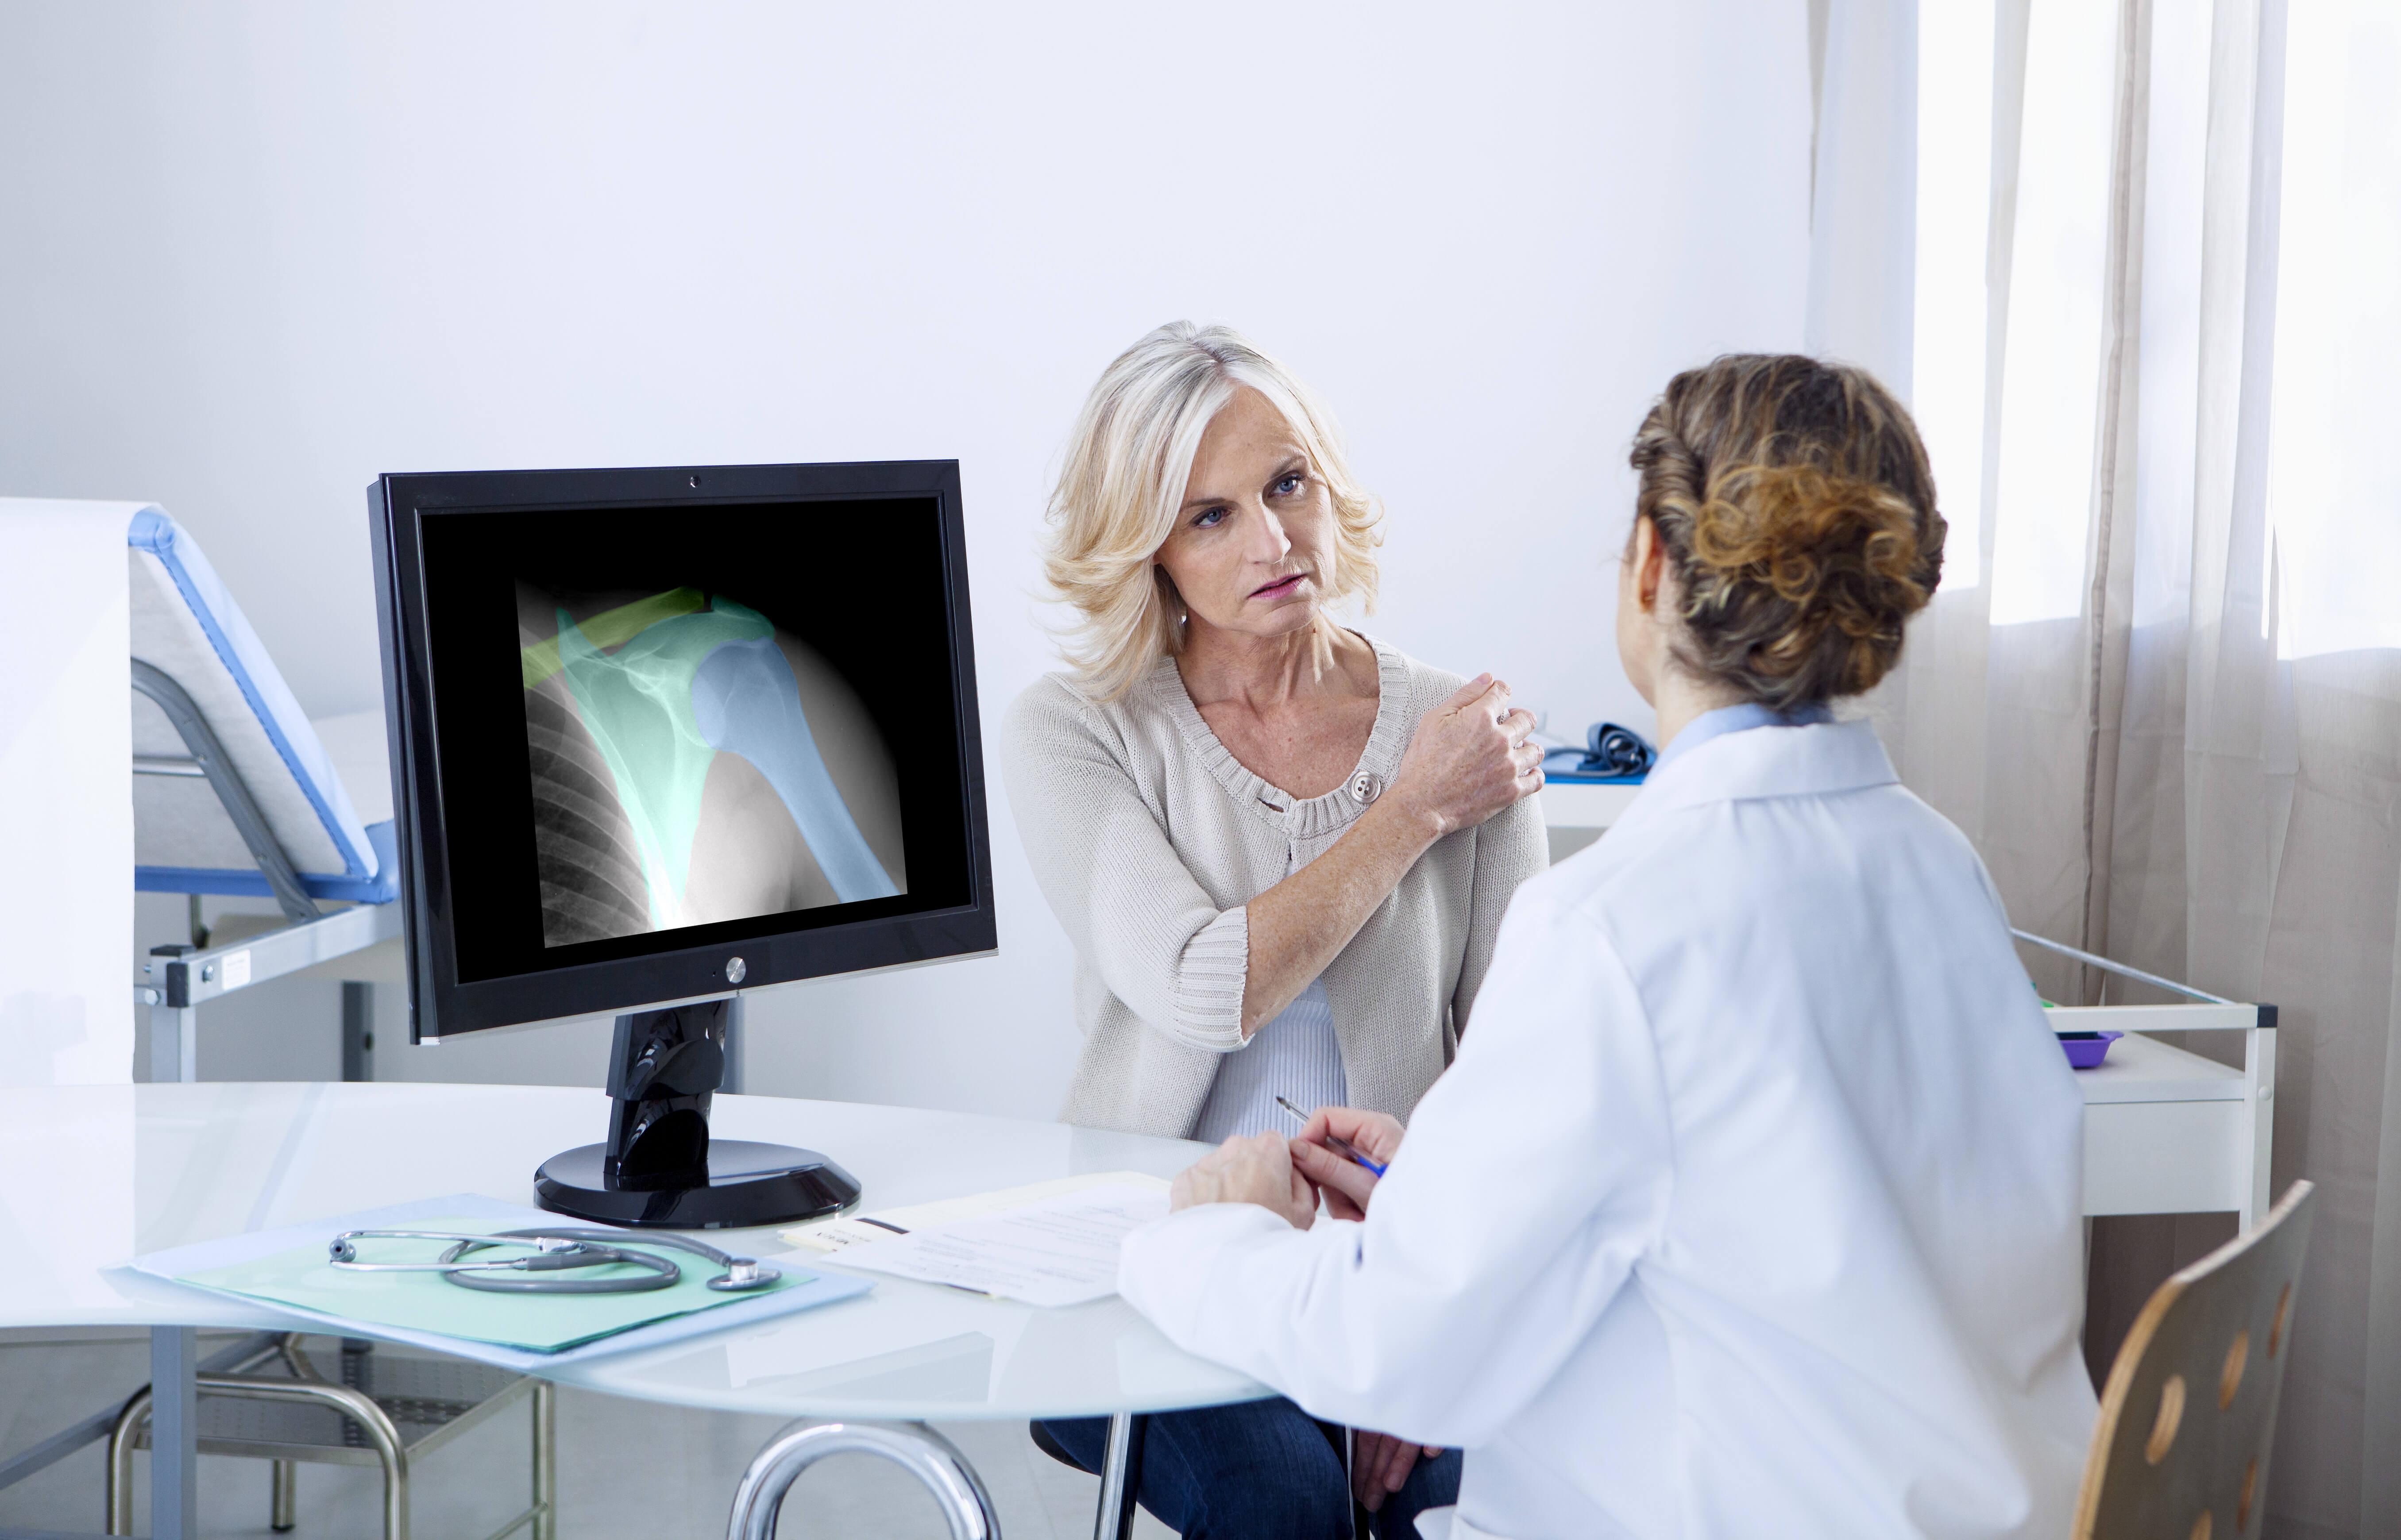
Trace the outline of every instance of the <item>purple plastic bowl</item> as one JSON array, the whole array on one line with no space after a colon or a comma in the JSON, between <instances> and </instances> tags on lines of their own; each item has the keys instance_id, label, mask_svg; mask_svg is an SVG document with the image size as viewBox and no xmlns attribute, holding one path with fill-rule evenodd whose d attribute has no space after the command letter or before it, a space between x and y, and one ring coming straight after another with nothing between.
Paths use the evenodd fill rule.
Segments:
<instances>
[{"instance_id":1,"label":"purple plastic bowl","mask_svg":"<svg viewBox=\"0 0 2401 1540\"><path fill-rule=\"evenodd\" d=\"M2105 1061L2110 1044L2124 1034L2115 1030L2106 1030L2098 1032L2059 1033L2059 1042L2073 1069L2080 1070L2097 1068Z\"/></svg>"}]
</instances>

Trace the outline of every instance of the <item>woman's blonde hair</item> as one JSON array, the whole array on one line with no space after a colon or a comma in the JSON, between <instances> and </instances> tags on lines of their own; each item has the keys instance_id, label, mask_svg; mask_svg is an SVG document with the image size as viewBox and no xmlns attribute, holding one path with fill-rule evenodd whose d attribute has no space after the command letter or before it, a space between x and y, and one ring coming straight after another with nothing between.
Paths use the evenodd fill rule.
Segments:
<instances>
[{"instance_id":1,"label":"woman's blonde hair","mask_svg":"<svg viewBox=\"0 0 2401 1540\"><path fill-rule=\"evenodd\" d=\"M1283 366L1230 328L1177 321L1156 328L1118 357L1096 383L1077 420L1046 516L1052 529L1044 552L1044 574L1055 596L1078 612L1063 649L1088 691L1102 701L1117 699L1184 643L1183 601L1154 558L1175 526L1198 447L1208 425L1244 385L1256 390L1283 416L1331 497L1335 543L1317 579L1328 604L1357 594L1372 611L1377 583L1378 511L1373 498L1352 480L1332 414Z\"/></svg>"},{"instance_id":2,"label":"woman's blonde hair","mask_svg":"<svg viewBox=\"0 0 2401 1540\"><path fill-rule=\"evenodd\" d=\"M1696 675L1736 686L1750 700L1783 712L1873 688L1899 659L1906 619L1926 605L1939 583L1946 532L1926 452L1909 415L1874 377L1858 368L1791 355L1731 355L1674 377L1641 426L1629 457L1640 477L1636 517L1651 519L1680 592L1684 635L1674 648L1677 662Z\"/></svg>"}]
</instances>

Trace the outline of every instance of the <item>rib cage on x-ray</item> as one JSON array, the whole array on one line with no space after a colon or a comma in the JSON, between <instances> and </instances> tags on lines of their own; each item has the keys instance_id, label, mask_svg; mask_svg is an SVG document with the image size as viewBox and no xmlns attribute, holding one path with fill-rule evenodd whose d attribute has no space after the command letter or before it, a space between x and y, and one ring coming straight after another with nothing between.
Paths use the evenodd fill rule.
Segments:
<instances>
[{"instance_id":1,"label":"rib cage on x-ray","mask_svg":"<svg viewBox=\"0 0 2401 1540\"><path fill-rule=\"evenodd\" d=\"M631 825L618 799L610 770L586 729L571 712L542 691L528 691L525 697L530 748L538 870L545 946L555 947L650 931L649 896Z\"/></svg>"}]
</instances>

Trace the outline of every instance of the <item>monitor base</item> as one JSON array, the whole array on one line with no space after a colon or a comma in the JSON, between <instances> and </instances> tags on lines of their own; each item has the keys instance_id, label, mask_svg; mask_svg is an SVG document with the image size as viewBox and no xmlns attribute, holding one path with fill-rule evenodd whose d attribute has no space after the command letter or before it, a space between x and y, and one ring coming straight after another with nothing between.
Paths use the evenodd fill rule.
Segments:
<instances>
[{"instance_id":1,"label":"monitor base","mask_svg":"<svg viewBox=\"0 0 2401 1540\"><path fill-rule=\"evenodd\" d=\"M606 1170L607 1145L592 1143L554 1155L538 1169L535 1184L537 1201L545 1209L608 1225L688 1229L741 1228L796 1222L833 1215L858 1202L861 1189L856 1179L821 1153L799 1148L744 1140L710 1139L706 1183L626 1191L609 1179Z\"/></svg>"}]
</instances>

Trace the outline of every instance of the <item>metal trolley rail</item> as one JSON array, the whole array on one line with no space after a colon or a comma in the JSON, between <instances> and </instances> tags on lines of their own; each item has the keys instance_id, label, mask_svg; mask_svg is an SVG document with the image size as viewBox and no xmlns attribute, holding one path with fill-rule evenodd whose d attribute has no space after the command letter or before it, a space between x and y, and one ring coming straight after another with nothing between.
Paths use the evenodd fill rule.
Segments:
<instances>
[{"instance_id":1,"label":"metal trolley rail","mask_svg":"<svg viewBox=\"0 0 2401 1540\"><path fill-rule=\"evenodd\" d=\"M520 1400L530 1404L531 1467L529 1505L487 1536L498 1540L526 1529L537 1540L554 1540L556 1526L555 1388L549 1383L472 1363L367 1351L365 1344L344 1343L339 1382L320 1375L298 1333L271 1336L222 1370L198 1373L198 1452L270 1461L270 1524L280 1533L296 1526L296 1465L302 1462L380 1467L383 1474L383 1533L387 1540L409 1540L410 1475L417 1462ZM107 1534L134 1534L133 1452L148 1446L152 1392L146 1387L128 1400L110 1430L106 1486Z\"/></svg>"}]
</instances>

